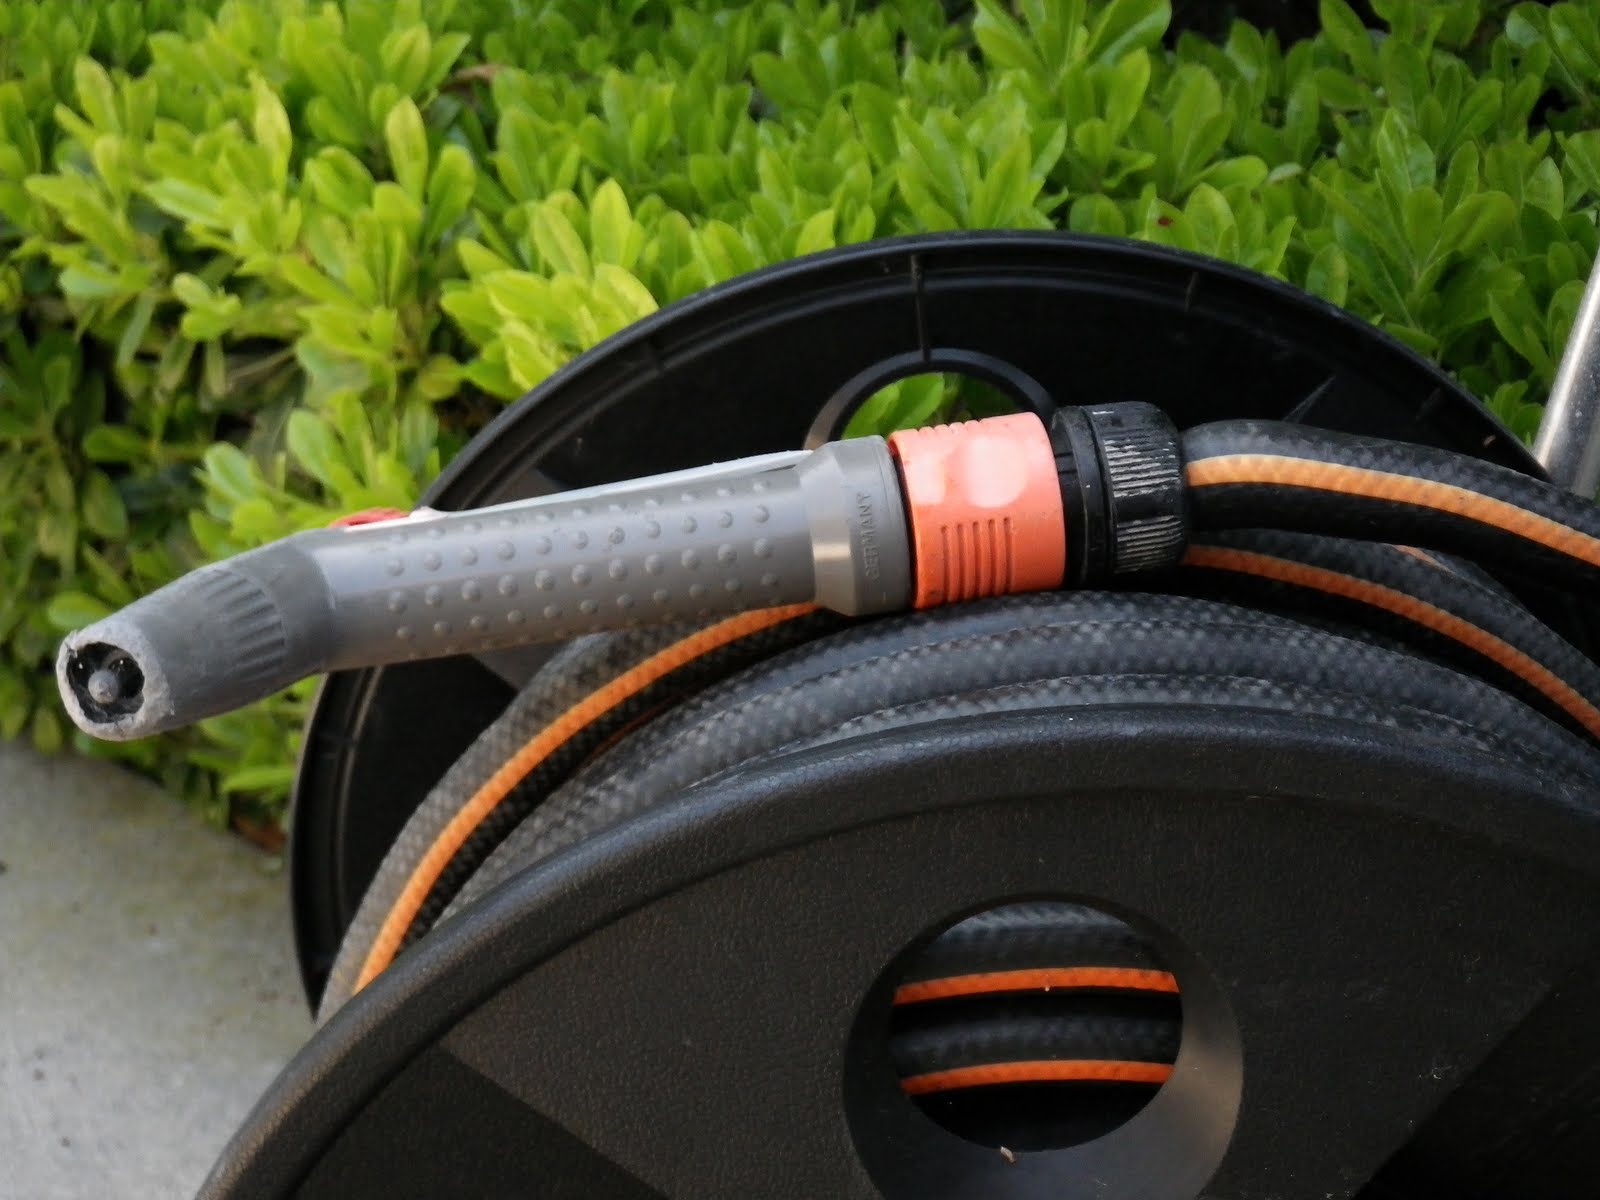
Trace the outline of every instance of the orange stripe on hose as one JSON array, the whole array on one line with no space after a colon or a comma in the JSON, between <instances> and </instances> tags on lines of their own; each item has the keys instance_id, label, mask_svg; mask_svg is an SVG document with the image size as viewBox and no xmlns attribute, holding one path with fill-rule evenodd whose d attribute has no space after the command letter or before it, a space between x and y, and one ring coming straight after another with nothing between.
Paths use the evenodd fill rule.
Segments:
<instances>
[{"instance_id":1,"label":"orange stripe on hose","mask_svg":"<svg viewBox=\"0 0 1600 1200\"><path fill-rule=\"evenodd\" d=\"M1103 1082L1163 1084L1171 1077L1172 1065L1161 1063L1106 1060L1037 1060L962 1067L905 1077L900 1081L903 1092L913 1096L967 1088L1012 1084L1059 1082Z\"/></svg>"},{"instance_id":2,"label":"orange stripe on hose","mask_svg":"<svg viewBox=\"0 0 1600 1200\"><path fill-rule=\"evenodd\" d=\"M814 605L800 604L738 614L670 645L615 678L580 701L534 735L485 782L454 815L417 864L383 922L365 958L354 991L359 992L391 963L406 933L438 879L471 834L516 785L553 752L612 709L693 660L740 639L816 610Z\"/></svg>"},{"instance_id":3,"label":"orange stripe on hose","mask_svg":"<svg viewBox=\"0 0 1600 1200\"><path fill-rule=\"evenodd\" d=\"M1527 540L1596 567L1600 567L1600 540L1520 507L1459 486L1388 472L1270 454L1234 454L1202 459L1186 464L1186 480L1191 488L1237 484L1254 484L1288 486L1406 504L1460 516L1515 534Z\"/></svg>"},{"instance_id":4,"label":"orange stripe on hose","mask_svg":"<svg viewBox=\"0 0 1600 1200\"><path fill-rule=\"evenodd\" d=\"M1083 989L1142 991L1176 994L1179 987L1172 973L1151 969L1104 967L1073 967L1024 969L969 974L902 984L895 990L894 1005L912 1004L951 998L1014 992Z\"/></svg>"},{"instance_id":5,"label":"orange stripe on hose","mask_svg":"<svg viewBox=\"0 0 1600 1200\"><path fill-rule=\"evenodd\" d=\"M1600 711L1567 683L1535 659L1490 632L1454 614L1401 591L1335 571L1259 553L1212 546L1194 546L1185 555L1185 565L1227 570L1293 584L1361 602L1403 617L1461 643L1520 678L1565 711L1594 737L1600 738Z\"/></svg>"}]
</instances>

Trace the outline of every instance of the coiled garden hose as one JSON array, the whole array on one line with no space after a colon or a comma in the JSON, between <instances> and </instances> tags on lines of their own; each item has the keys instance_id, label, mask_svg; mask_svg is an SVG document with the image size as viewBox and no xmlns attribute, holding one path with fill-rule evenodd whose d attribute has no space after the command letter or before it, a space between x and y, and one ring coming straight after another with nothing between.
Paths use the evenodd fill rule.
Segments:
<instances>
[{"instance_id":1,"label":"coiled garden hose","mask_svg":"<svg viewBox=\"0 0 1600 1200\"><path fill-rule=\"evenodd\" d=\"M1419 737L1458 740L1540 771L1554 791L1584 795L1600 766L1594 747L1489 683L1409 653L1236 604L1165 594L1081 592L993 599L819 632L797 629L793 647L728 676L633 731L535 801L497 846L475 842L465 879L438 919L448 922L498 886L551 856L724 775L877 729L938 728L970 714L1005 710L1039 715L1041 737L1074 712L1113 706L1225 705L1258 711L1316 713L1410 729ZM1181 1033L1181 1002L1174 980L1135 931L1105 914L1068 905L1040 905L995 909L938 935L907 963L894 998L889 1051L907 1092L932 1114L979 1141L1001 1127L1012 1150L1086 1139L1117 1125L1167 1078ZM324 1019L393 960L382 927L397 920L406 883L428 878L432 839L466 806L466 794L507 760L544 688L537 677L429 796L389 855L349 929L320 1005ZM579 654L590 657L637 634L593 638ZM413 914L402 942L433 926Z\"/></svg>"},{"instance_id":2,"label":"coiled garden hose","mask_svg":"<svg viewBox=\"0 0 1600 1200\"><path fill-rule=\"evenodd\" d=\"M63 697L80 726L103 737L138 737L247 702L309 672L574 637L427 795L380 868L347 932L319 1006L324 1018L379 975L406 947L516 873L717 777L876 728L929 727L976 712L1017 711L1067 721L1080 708L1201 705L1326 715L1468 745L1540 772L1554 790L1585 794L1600 776L1600 669L1535 617L1482 566L1588 593L1600 574L1600 511L1542 482L1453 454L1271 423L1227 421L1179 433L1150 405L1060 409L1048 427L1032 414L904 433L471 512L415 514L305 534L200 571L66 640L59 663ZM893 1007L890 1050L905 1091L981 1140L998 1110L1021 1105L1034 1142L1094 1136L1167 1077L1181 1034L1181 996L1134 931L1094 911L1064 904L1007 907L939 934L908 961Z\"/></svg>"},{"instance_id":3,"label":"coiled garden hose","mask_svg":"<svg viewBox=\"0 0 1600 1200\"><path fill-rule=\"evenodd\" d=\"M1600 510L1594 503L1508 469L1439 450L1268 422L1230 421L1196 427L1183 435L1186 490L1197 529L1273 528L1410 544L1459 554L1502 569L1545 578L1561 586L1587 593L1600 584Z\"/></svg>"}]
</instances>

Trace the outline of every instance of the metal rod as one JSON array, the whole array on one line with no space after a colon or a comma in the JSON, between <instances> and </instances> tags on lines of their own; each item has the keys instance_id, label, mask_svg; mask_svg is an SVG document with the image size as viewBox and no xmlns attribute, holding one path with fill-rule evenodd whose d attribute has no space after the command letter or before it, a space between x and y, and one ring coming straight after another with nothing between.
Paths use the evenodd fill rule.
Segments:
<instances>
[{"instance_id":1,"label":"metal rod","mask_svg":"<svg viewBox=\"0 0 1600 1200\"><path fill-rule=\"evenodd\" d=\"M1600 257L1591 271L1534 443L1534 455L1550 474L1552 481L1572 492L1593 499L1600 490Z\"/></svg>"}]
</instances>

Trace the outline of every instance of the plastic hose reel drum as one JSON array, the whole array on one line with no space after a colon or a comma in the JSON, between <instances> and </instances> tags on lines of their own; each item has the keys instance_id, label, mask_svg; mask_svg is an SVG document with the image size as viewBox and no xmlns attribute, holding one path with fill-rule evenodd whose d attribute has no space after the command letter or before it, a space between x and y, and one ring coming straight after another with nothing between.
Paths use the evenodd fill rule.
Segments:
<instances>
[{"instance_id":1,"label":"plastic hose reel drum","mask_svg":"<svg viewBox=\"0 0 1600 1200\"><path fill-rule=\"evenodd\" d=\"M819 437L818 411L841 427L851 410L887 379L904 377L913 363L968 371L1012 392L1020 407L1037 408L1040 395L1076 402L1139 398L1159 403L1182 427L1225 417L1285 418L1285 398L1307 424L1440 446L1539 474L1528 454L1480 405L1424 360L1346 313L1293 289L1213 260L1126 241L1061 234L982 233L916 237L847 248L771 268L671 306L581 357L500 416L457 457L423 501L441 509L474 506L800 446ZM412 808L548 652L539 649L334 675L323 686L311 719L296 792L292 853L297 942L308 994L317 996L341 935L380 859ZM1581 637L1582 629L1558 612L1554 620Z\"/></svg>"},{"instance_id":2,"label":"plastic hose reel drum","mask_svg":"<svg viewBox=\"0 0 1600 1200\"><path fill-rule=\"evenodd\" d=\"M203 1199L439 1196L444 1194L589 1195L625 1200L688 1196L1042 1200L1094 1192L1108 1200L1188 1200L1200 1193L1248 1200L1305 1194L1351 1196L1558 978L1593 953L1600 827L1581 806L1549 805L1539 778L1447 739L1311 716L1168 706L1083 713L1069 723L1019 711L847 740L729 775L521 875L413 948L323 1028L266 1095L203 1193ZM880 971L922 934L977 906L1058 891L1066 879L1088 901L1112 905L1155 941L1184 995L1184 1044L1170 1084L1122 1130L1080 1147L1015 1157L957 1140L917 1115L882 1056ZM1544 1197L1575 1194L1543 1187L1516 1193Z\"/></svg>"}]
</instances>

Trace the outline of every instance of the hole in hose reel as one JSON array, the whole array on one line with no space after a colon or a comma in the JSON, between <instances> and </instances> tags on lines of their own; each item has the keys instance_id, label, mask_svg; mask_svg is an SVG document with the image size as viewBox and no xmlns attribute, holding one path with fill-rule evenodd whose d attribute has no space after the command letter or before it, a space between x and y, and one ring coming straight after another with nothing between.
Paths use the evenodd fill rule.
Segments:
<instances>
[{"instance_id":1,"label":"hole in hose reel","mask_svg":"<svg viewBox=\"0 0 1600 1200\"><path fill-rule=\"evenodd\" d=\"M829 441L876 431L885 423L897 428L1029 410L1047 424L1059 403L1049 390L1018 366L995 355L966 350L936 349L892 355L872 364L841 385L818 411L805 438L805 447L811 450ZM929 411L918 412L917 395L897 387L942 376L946 389L942 401L949 411L940 413L940 403L919 406ZM886 393L894 389L897 393L890 404L882 403Z\"/></svg>"},{"instance_id":2,"label":"hole in hose reel","mask_svg":"<svg viewBox=\"0 0 1600 1200\"><path fill-rule=\"evenodd\" d=\"M888 1053L905 1096L929 1119L959 1138L1006 1153L1028 1153L1076 1146L1112 1133L1150 1104L1170 1074L1182 1037L1182 1009L1177 982L1149 941L1124 921L1095 907L1064 901L1035 901L999 906L962 919L937 934L890 970L894 980L887 1033Z\"/></svg>"}]
</instances>

